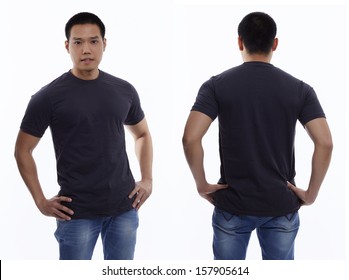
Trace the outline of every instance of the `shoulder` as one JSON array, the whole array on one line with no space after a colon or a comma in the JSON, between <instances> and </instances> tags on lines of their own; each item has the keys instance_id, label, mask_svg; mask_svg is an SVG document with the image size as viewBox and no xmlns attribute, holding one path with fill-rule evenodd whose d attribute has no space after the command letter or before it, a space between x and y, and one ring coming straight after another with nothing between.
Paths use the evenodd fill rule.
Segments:
<instances>
[{"instance_id":1,"label":"shoulder","mask_svg":"<svg viewBox=\"0 0 349 280\"><path fill-rule=\"evenodd\" d=\"M223 72L217 74L211 77L211 80L214 81L219 81L227 78L231 78L231 76L238 75L243 72L244 72L244 70L243 63L242 65L236 66L223 71Z\"/></svg>"},{"instance_id":2,"label":"shoulder","mask_svg":"<svg viewBox=\"0 0 349 280\"><path fill-rule=\"evenodd\" d=\"M66 72L41 88L35 95L45 95L50 93L65 86L67 86L71 85L72 80L71 75L69 72Z\"/></svg>"},{"instance_id":3,"label":"shoulder","mask_svg":"<svg viewBox=\"0 0 349 280\"><path fill-rule=\"evenodd\" d=\"M216 74L212 76L202 84L199 90L199 94L214 94L216 85L223 81L229 79L227 80L231 79L231 75L232 71L233 73L235 72L237 67L233 67L218 74Z\"/></svg>"},{"instance_id":4,"label":"shoulder","mask_svg":"<svg viewBox=\"0 0 349 280\"><path fill-rule=\"evenodd\" d=\"M278 76L285 78L283 79L288 80L295 83L307 85L308 86L307 84L302 81L302 80L290 73L282 69L275 66L273 68L275 74L280 75Z\"/></svg>"},{"instance_id":5,"label":"shoulder","mask_svg":"<svg viewBox=\"0 0 349 280\"><path fill-rule=\"evenodd\" d=\"M206 86L210 86L213 89L217 86L229 84L233 82L239 81L243 79L244 79L245 76L249 76L246 74L246 70L243 64L227 69L220 73L214 75L207 81L205 83Z\"/></svg>"},{"instance_id":6,"label":"shoulder","mask_svg":"<svg viewBox=\"0 0 349 280\"><path fill-rule=\"evenodd\" d=\"M130 90L135 91L135 89L133 85L129 82L121 78L115 76L103 71L100 71L100 74L101 82L107 85L111 85L112 86Z\"/></svg>"}]
</instances>

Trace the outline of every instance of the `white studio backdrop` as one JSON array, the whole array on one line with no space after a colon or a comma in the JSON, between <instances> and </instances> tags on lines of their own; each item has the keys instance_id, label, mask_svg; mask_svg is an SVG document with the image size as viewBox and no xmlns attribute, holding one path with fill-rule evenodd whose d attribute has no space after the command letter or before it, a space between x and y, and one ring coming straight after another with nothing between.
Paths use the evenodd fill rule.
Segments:
<instances>
[{"instance_id":1,"label":"white studio backdrop","mask_svg":"<svg viewBox=\"0 0 349 280\"><path fill-rule=\"evenodd\" d=\"M347 7L343 4L304 5L295 3L287 5L268 2L264 5L232 1L49 1L41 0L25 1L1 1L3 36L1 47L2 60L0 117L1 127L1 157L0 220L1 224L0 258L12 260L58 259L58 247L53 235L56 221L40 214L19 175L13 155L14 145L23 114L31 95L71 67L70 58L64 48L64 25L73 14L87 10L98 15L106 25L107 46L100 69L133 83L138 92L152 133L154 145L154 179L153 194L140 211L140 225L135 258L139 260L212 260L212 239L211 217L213 208L198 195L182 150L181 139L185 122L201 84L212 76L243 62L237 46L237 25L248 12L261 11L271 14L278 26L279 46L274 55L272 63L314 87L326 113L335 145L331 167L315 204L300 209L301 225L296 242L296 258L302 260L345 260L347 219L346 212L346 96L346 14ZM34 153L42 185L48 198L54 196L57 192L55 161L50 132L48 129ZM312 143L300 124L297 128L296 153L297 185L306 187L310 173ZM207 177L210 182L216 182L219 176L218 137L217 121L215 121L204 140ZM246 259L255 260L262 259L257 239L253 234ZM133 140L128 136L128 152L135 179L139 178L138 166L133 151ZM103 259L100 240L95 249L94 259Z\"/></svg>"}]
</instances>

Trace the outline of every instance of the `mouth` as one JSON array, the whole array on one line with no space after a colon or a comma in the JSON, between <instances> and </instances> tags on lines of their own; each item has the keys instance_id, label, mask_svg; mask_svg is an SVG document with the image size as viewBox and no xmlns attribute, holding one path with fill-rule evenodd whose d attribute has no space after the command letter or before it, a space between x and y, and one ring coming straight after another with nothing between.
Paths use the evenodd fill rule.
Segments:
<instances>
[{"instance_id":1,"label":"mouth","mask_svg":"<svg viewBox=\"0 0 349 280\"><path fill-rule=\"evenodd\" d=\"M83 58L85 59L81 59L81 62L88 64L94 61L92 60L94 59L88 58Z\"/></svg>"}]
</instances>

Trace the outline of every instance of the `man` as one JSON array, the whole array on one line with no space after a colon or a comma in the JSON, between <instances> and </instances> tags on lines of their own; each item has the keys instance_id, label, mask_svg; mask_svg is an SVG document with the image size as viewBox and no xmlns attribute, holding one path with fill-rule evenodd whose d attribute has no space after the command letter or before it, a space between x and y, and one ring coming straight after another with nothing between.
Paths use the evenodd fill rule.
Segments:
<instances>
[{"instance_id":1,"label":"man","mask_svg":"<svg viewBox=\"0 0 349 280\"><path fill-rule=\"evenodd\" d=\"M200 195L215 205L212 224L214 232L213 249L215 259L245 259L251 232L256 230L262 252L263 259L294 259L294 243L299 226L298 209L303 205L310 205L315 201L329 165L332 151L331 134L322 109L314 91L310 86L286 73L270 64L273 52L277 49L276 25L273 19L265 13L255 12L244 17L238 28L238 44L244 63L213 77L202 85L187 121L183 137L184 151ZM312 161L312 168L308 188L304 190L295 186L295 169L294 146L295 128L298 119L304 126L315 146ZM218 184L211 184L207 182L203 163L204 153L201 140L217 116L219 124L219 146L221 165L221 177Z\"/></svg>"},{"instance_id":2,"label":"man","mask_svg":"<svg viewBox=\"0 0 349 280\"><path fill-rule=\"evenodd\" d=\"M75 15L67 22L65 30L66 38L65 46L72 59L73 65L72 69L44 87L31 98L22 121L15 148L15 156L20 173L38 208L42 214L57 218L57 228L55 235L59 245L60 259L91 259L98 236L101 234L105 259L133 259L136 241L136 233L138 225L138 211L152 192L152 141L137 92L130 83L98 70L106 44L104 23L95 15L90 13L80 13ZM61 188L57 196L47 200L40 184L32 153L48 126L51 130L57 164L58 183ZM134 138L142 179L136 183L130 170L125 145L124 124L128 128Z\"/></svg>"}]
</instances>

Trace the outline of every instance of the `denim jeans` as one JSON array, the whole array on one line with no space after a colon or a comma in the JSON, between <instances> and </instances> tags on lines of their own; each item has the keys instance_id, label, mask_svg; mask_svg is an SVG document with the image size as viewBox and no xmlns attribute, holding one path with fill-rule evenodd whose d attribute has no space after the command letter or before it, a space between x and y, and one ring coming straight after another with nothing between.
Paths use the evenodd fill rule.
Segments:
<instances>
[{"instance_id":1,"label":"denim jeans","mask_svg":"<svg viewBox=\"0 0 349 280\"><path fill-rule=\"evenodd\" d=\"M245 260L247 249L252 231L256 229L256 231L262 253L263 260L294 260L294 244L299 226L299 218L298 211L284 216L274 217L264 217L240 215L234 215L220 209L215 208L213 215L212 222L214 234L213 245L214 258L217 260Z\"/></svg>"},{"instance_id":2,"label":"denim jeans","mask_svg":"<svg viewBox=\"0 0 349 280\"><path fill-rule=\"evenodd\" d=\"M136 241L136 235L139 221L137 211L133 209L133 210L126 212L114 217L105 217L90 219L79 219L67 221L57 221L57 229L55 233L55 236L59 244L60 260L90 260L92 257L95 245L100 234L102 239L104 258L106 260L131 260L134 256Z\"/></svg>"}]
</instances>

